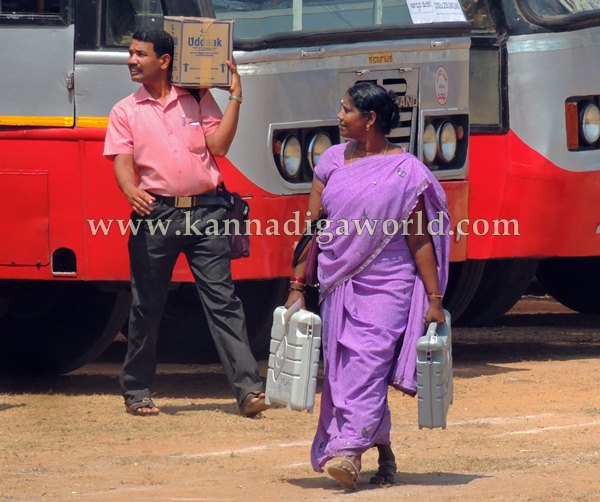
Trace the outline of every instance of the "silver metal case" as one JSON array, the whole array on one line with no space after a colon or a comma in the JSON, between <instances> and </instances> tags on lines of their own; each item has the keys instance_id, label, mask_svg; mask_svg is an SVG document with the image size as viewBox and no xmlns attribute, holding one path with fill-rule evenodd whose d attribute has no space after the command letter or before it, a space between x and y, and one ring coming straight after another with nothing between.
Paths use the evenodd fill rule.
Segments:
<instances>
[{"instance_id":1,"label":"silver metal case","mask_svg":"<svg viewBox=\"0 0 600 502\"><path fill-rule=\"evenodd\" d=\"M300 309L277 307L273 315L269 361L266 384L266 400L268 404L277 403L286 405L288 410L305 411L312 412L314 407L321 342L321 321L318 315L305 310Z\"/></svg>"},{"instance_id":2,"label":"silver metal case","mask_svg":"<svg viewBox=\"0 0 600 502\"><path fill-rule=\"evenodd\" d=\"M448 311L444 310L446 320L445 324L431 323L428 327L424 336L420 337L417 342L417 362L416 366L417 374L418 420L419 428L446 428L446 424L448 409L453 400L452 352L451 329L451 317Z\"/></svg>"}]
</instances>

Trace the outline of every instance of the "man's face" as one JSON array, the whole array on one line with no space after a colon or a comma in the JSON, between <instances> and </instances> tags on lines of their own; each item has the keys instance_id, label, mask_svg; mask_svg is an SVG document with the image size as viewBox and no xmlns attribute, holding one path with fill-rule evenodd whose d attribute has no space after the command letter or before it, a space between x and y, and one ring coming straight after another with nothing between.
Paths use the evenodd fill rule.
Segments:
<instances>
[{"instance_id":1,"label":"man's face","mask_svg":"<svg viewBox=\"0 0 600 502\"><path fill-rule=\"evenodd\" d=\"M153 43L151 42L145 42L133 39L130 45L129 50L128 66L130 71L131 79L136 82L141 83L148 83L152 81L157 81L163 78L163 72L169 68L170 57L166 54L160 57L155 53Z\"/></svg>"}]
</instances>

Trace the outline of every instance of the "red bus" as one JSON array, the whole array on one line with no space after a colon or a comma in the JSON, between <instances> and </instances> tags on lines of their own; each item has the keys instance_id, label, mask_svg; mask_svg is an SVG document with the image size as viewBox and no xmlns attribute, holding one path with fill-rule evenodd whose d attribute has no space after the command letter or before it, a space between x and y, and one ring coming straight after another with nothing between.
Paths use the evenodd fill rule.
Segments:
<instances>
[{"instance_id":1,"label":"red bus","mask_svg":"<svg viewBox=\"0 0 600 502\"><path fill-rule=\"evenodd\" d=\"M503 0L498 2L461 0L473 28L470 58L470 99L471 125L468 179L470 183L469 215L470 229L466 261L455 265L454 281L462 277L463 300L453 314L466 324L481 324L495 320L518 300L535 276L547 291L566 306L583 313L600 314L600 68L598 64L598 50L600 42L600 3L583 0ZM486 232L486 223L491 230L491 222L511 222L510 232L503 228ZM477 221L483 222L475 233Z\"/></svg>"},{"instance_id":2,"label":"red bus","mask_svg":"<svg viewBox=\"0 0 600 502\"><path fill-rule=\"evenodd\" d=\"M102 157L105 128L111 106L138 87L130 81L125 65L132 33L143 27L161 27L165 14L235 19L235 55L245 90L237 136L227 157L217 161L229 189L240 193L250 202L250 217L261 229L252 228L251 256L232 263L233 275L246 311L252 347L259 352L267 346L273 308L285 297L293 248L302 229L313 166L326 147L340 141L336 117L343 92L358 80L375 81L395 92L402 110L402 123L389 136L425 160L446 188L453 221L466 219L469 190L467 176L468 130L469 25L457 0L434 15L421 13L412 3L389 1L319 0L260 2L253 0L97 0L2 0L0 11L0 41L2 45L0 84L4 98L0 121L0 208L3 234L0 240L0 369L7 371L65 372L88 362L105 349L124 325L130 301L126 238L129 209L113 178L111 163ZM173 276L173 286L163 324L164 332L194 339L199 359L210 347L186 265L179 262ZM452 258L456 263L466 260L467 237L452 246ZM219 106L226 105L227 92L212 90Z\"/></svg>"}]
</instances>

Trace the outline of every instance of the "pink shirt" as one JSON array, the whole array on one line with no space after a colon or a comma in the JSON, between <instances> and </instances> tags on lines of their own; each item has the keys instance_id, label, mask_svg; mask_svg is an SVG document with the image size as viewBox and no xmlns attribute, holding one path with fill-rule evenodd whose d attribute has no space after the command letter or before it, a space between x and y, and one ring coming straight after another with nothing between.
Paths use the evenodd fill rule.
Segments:
<instances>
[{"instance_id":1,"label":"pink shirt","mask_svg":"<svg viewBox=\"0 0 600 502\"><path fill-rule=\"evenodd\" d=\"M220 123L222 114L210 92L205 92L198 106L197 100L184 89L172 86L165 108L142 86L135 92L117 103L111 111L105 139L104 156L111 160L118 154L129 154L133 155L140 188L159 195L168 196L196 195L215 189L220 179L220 174L216 165L206 146L205 136L214 132Z\"/></svg>"}]
</instances>

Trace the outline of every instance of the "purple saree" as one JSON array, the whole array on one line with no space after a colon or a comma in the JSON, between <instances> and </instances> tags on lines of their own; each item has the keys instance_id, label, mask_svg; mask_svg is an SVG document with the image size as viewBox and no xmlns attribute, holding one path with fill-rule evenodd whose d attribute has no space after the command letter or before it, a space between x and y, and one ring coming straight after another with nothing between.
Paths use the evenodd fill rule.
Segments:
<instances>
[{"instance_id":1,"label":"purple saree","mask_svg":"<svg viewBox=\"0 0 600 502\"><path fill-rule=\"evenodd\" d=\"M449 249L449 222L444 193L439 183L424 165L411 154L392 154L367 157L344 164L345 144L332 146L323 154L314 173L325 185L322 202L328 225L320 236L319 274L323 328L324 378L318 427L311 451L312 466L318 472L333 457L360 454L376 444L390 444L391 419L387 399L388 384L410 395L416 394L416 339L423 334L425 314L428 306L426 293L407 245L402 220L408 220L422 194L435 245L441 291L446 287Z\"/></svg>"}]
</instances>

